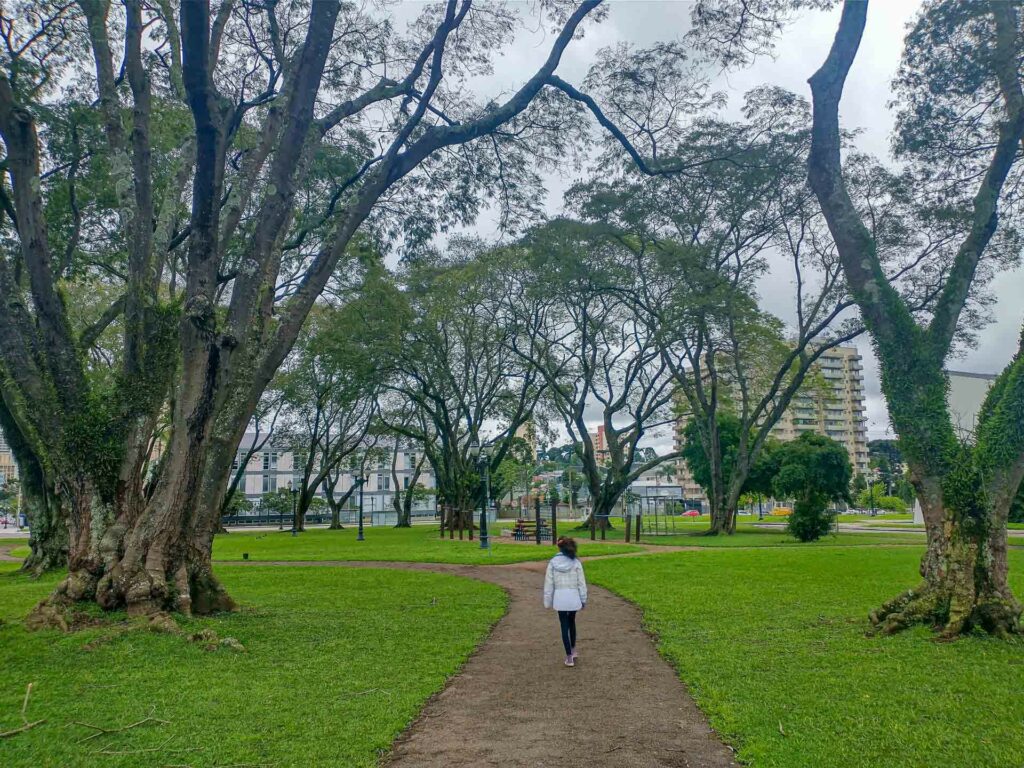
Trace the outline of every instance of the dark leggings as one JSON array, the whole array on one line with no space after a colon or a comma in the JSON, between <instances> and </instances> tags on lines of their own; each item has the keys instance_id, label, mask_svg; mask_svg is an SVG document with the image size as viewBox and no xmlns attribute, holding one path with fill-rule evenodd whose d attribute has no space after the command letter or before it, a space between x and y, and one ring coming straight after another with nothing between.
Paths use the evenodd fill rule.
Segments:
<instances>
[{"instance_id":1,"label":"dark leggings","mask_svg":"<svg viewBox=\"0 0 1024 768\"><path fill-rule=\"evenodd\" d=\"M558 611L562 639L565 650L567 656L571 653L576 644L576 628L575 619L576 611Z\"/></svg>"}]
</instances>

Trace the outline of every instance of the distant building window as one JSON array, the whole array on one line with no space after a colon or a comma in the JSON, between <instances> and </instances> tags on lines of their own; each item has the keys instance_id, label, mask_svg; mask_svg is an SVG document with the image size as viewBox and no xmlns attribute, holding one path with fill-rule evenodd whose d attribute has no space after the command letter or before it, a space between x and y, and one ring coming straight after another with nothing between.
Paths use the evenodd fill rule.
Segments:
<instances>
[{"instance_id":1,"label":"distant building window","mask_svg":"<svg viewBox=\"0 0 1024 768\"><path fill-rule=\"evenodd\" d=\"M264 474L262 478L262 490L263 494L276 492L277 488L277 475Z\"/></svg>"},{"instance_id":2,"label":"distant building window","mask_svg":"<svg viewBox=\"0 0 1024 768\"><path fill-rule=\"evenodd\" d=\"M410 486L410 479L408 476L404 476L406 477L403 477L403 488L407 490Z\"/></svg>"},{"instance_id":3,"label":"distant building window","mask_svg":"<svg viewBox=\"0 0 1024 768\"><path fill-rule=\"evenodd\" d=\"M263 469L266 470L277 469L278 465L278 452L263 452Z\"/></svg>"}]
</instances>

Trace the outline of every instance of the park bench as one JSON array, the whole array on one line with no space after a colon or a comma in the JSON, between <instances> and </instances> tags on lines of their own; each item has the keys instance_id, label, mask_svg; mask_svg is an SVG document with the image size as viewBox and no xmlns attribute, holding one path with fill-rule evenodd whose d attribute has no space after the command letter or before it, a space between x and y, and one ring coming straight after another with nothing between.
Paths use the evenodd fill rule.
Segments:
<instances>
[{"instance_id":1,"label":"park bench","mask_svg":"<svg viewBox=\"0 0 1024 768\"><path fill-rule=\"evenodd\" d=\"M537 532L537 524L535 520L524 518L518 518L512 531L513 539L519 541L530 541L535 540ZM551 531L550 526L546 520L542 519L540 525L540 534L542 539L551 539Z\"/></svg>"}]
</instances>

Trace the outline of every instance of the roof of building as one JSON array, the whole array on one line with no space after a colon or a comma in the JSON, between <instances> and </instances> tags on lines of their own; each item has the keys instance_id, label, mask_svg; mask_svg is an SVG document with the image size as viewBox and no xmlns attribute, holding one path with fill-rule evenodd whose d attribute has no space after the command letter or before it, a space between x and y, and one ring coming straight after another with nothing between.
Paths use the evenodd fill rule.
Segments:
<instances>
[{"instance_id":1,"label":"roof of building","mask_svg":"<svg viewBox=\"0 0 1024 768\"><path fill-rule=\"evenodd\" d=\"M968 378L974 378L986 380L995 380L998 376L998 374L992 373L983 373L959 371L948 369L945 371L948 376L956 376Z\"/></svg>"}]
</instances>

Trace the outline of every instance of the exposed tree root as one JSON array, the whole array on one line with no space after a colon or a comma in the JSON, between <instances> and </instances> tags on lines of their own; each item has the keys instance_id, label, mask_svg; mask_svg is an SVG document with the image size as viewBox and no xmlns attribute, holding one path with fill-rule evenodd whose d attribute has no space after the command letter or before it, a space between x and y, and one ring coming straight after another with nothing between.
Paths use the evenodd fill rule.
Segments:
<instances>
[{"instance_id":1,"label":"exposed tree root","mask_svg":"<svg viewBox=\"0 0 1024 768\"><path fill-rule=\"evenodd\" d=\"M183 564L171 579L136 568L130 574L118 563L98 577L86 568L72 570L51 595L36 606L26 619L26 627L32 630L52 628L67 632L79 628L83 621L101 622L93 616L76 609L91 603L109 611L123 608L132 617L150 618L166 615L170 610L185 615L206 615L237 610L237 606L208 568L198 568L190 572Z\"/></svg>"},{"instance_id":2,"label":"exposed tree root","mask_svg":"<svg viewBox=\"0 0 1024 768\"><path fill-rule=\"evenodd\" d=\"M67 633L93 627L101 626L106 623L103 618L83 611L74 603L56 594L38 603L27 616L24 623L25 627L31 631L54 629Z\"/></svg>"},{"instance_id":3,"label":"exposed tree root","mask_svg":"<svg viewBox=\"0 0 1024 768\"><path fill-rule=\"evenodd\" d=\"M1021 634L1020 620L1022 607L1015 599L996 594L988 594L975 598L972 591L964 593L941 589L926 583L916 589L905 592L868 615L878 634L891 635L915 625L930 626L937 630L939 640L952 640L974 630L980 630L997 637L1006 638Z\"/></svg>"}]
</instances>

